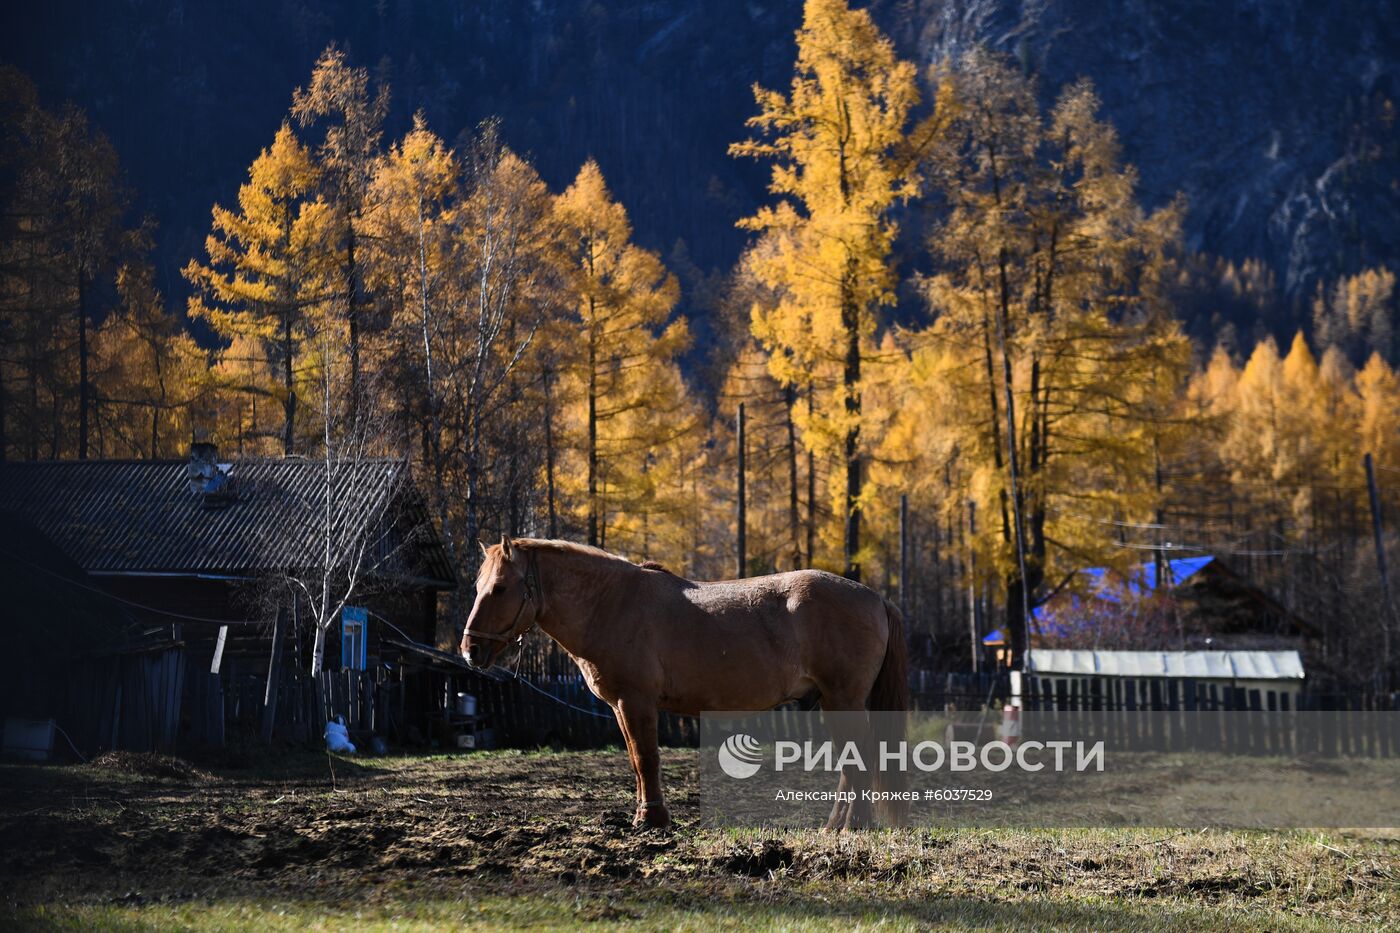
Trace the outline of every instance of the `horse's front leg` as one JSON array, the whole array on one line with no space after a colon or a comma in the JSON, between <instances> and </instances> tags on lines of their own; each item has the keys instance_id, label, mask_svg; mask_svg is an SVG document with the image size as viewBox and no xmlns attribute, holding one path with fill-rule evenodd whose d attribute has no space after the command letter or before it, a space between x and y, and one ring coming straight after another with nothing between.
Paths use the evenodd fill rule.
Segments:
<instances>
[{"instance_id":1,"label":"horse's front leg","mask_svg":"<svg viewBox=\"0 0 1400 933\"><path fill-rule=\"evenodd\" d=\"M623 698L615 707L620 725L626 738L639 785L639 798L633 826L668 827L671 821L669 811L665 804L660 779L660 761L657 726L658 716L656 702Z\"/></svg>"},{"instance_id":2,"label":"horse's front leg","mask_svg":"<svg viewBox=\"0 0 1400 933\"><path fill-rule=\"evenodd\" d=\"M619 704L611 703L612 707L619 729L622 733L628 756L629 766L634 772L634 816L637 809L645 798L642 785L635 744L631 735L627 729Z\"/></svg>"}]
</instances>

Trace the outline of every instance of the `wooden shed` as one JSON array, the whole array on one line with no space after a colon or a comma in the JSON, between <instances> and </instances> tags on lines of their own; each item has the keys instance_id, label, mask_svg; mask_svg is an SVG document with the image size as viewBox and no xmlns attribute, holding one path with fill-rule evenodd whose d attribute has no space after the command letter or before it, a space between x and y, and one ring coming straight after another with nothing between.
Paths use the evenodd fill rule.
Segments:
<instances>
[{"instance_id":1,"label":"wooden shed","mask_svg":"<svg viewBox=\"0 0 1400 933\"><path fill-rule=\"evenodd\" d=\"M181 653L180 740L220 744L228 727L307 738L320 734L326 715L343 714L358 728L401 737L442 705L440 679L395 642L435 642L440 594L457 586L450 561L407 464L394 459L358 460L329 466L323 460L299 458L220 460L211 445L195 445L189 460L25 462L0 464L0 509L11 511L35 528L150 638L159 638ZM339 547L354 542L364 555L351 600L354 618L328 634L325 674L314 684L308 676L312 637L306 611L277 584L314 571L327 539L327 501L334 502L329 527ZM52 621L59 628L77 625L74 614L60 610ZM351 644L341 645L342 632L350 633Z\"/></svg>"},{"instance_id":2,"label":"wooden shed","mask_svg":"<svg viewBox=\"0 0 1400 933\"><path fill-rule=\"evenodd\" d=\"M145 627L122 604L104 593L100 586L34 525L12 511L0 510L0 591L4 598L3 633L9 665L0 681L0 714L5 752L43 759L72 757L107 747L157 749L172 744L178 725L178 697L183 667L164 630Z\"/></svg>"}]
</instances>

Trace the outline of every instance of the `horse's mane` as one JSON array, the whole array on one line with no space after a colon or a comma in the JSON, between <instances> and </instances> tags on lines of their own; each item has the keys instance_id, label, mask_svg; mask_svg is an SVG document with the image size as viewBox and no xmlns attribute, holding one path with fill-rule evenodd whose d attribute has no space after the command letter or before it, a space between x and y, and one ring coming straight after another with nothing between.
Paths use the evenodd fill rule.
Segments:
<instances>
[{"instance_id":1,"label":"horse's mane","mask_svg":"<svg viewBox=\"0 0 1400 933\"><path fill-rule=\"evenodd\" d=\"M659 562L651 560L636 563L622 556L597 547L558 539L511 538L511 546L527 550L546 551L599 558L615 561L630 567L666 573L672 576L677 576L670 568ZM493 564L501 558L501 545L495 544L486 548L489 559L483 562L481 570L483 573L488 564Z\"/></svg>"},{"instance_id":2,"label":"horse's mane","mask_svg":"<svg viewBox=\"0 0 1400 933\"><path fill-rule=\"evenodd\" d=\"M632 562L626 558L598 547L557 539L514 538L510 540L513 547L518 546L528 550L540 550L610 559L634 566Z\"/></svg>"}]
</instances>

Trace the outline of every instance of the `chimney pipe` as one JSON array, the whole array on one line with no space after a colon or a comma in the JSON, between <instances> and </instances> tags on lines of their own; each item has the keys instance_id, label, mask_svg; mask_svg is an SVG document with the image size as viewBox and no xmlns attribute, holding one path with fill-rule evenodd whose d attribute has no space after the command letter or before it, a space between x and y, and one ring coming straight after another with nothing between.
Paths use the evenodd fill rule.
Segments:
<instances>
[{"instance_id":1,"label":"chimney pipe","mask_svg":"<svg viewBox=\"0 0 1400 933\"><path fill-rule=\"evenodd\" d=\"M222 475L217 463L217 445L206 441L196 441L192 443L186 473L190 491L197 494L207 493L222 484Z\"/></svg>"}]
</instances>

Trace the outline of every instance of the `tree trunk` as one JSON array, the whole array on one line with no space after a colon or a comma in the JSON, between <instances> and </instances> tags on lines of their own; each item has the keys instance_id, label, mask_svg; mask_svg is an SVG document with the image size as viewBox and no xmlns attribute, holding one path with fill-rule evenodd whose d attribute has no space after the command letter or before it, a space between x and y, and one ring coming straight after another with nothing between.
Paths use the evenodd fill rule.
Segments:
<instances>
[{"instance_id":1,"label":"tree trunk","mask_svg":"<svg viewBox=\"0 0 1400 933\"><path fill-rule=\"evenodd\" d=\"M361 400L359 310L359 290L357 286L356 251L356 241L352 214L347 211L346 225L347 243L346 283L347 295L347 315L349 346L350 380L348 407L351 424L357 424L359 415Z\"/></svg>"},{"instance_id":2,"label":"tree trunk","mask_svg":"<svg viewBox=\"0 0 1400 933\"><path fill-rule=\"evenodd\" d=\"M291 311L287 310L283 317L283 374L285 391L283 441L284 455L291 455L294 450L294 428L297 402L294 387L293 332Z\"/></svg>"},{"instance_id":3,"label":"tree trunk","mask_svg":"<svg viewBox=\"0 0 1400 933\"><path fill-rule=\"evenodd\" d=\"M81 272L77 277L79 343L79 434L77 455L79 460L86 460L88 455L90 390L89 385L88 313L87 302L87 291L85 278Z\"/></svg>"},{"instance_id":4,"label":"tree trunk","mask_svg":"<svg viewBox=\"0 0 1400 933\"><path fill-rule=\"evenodd\" d=\"M1000 306L998 320L998 337L1005 397L1007 456L1015 549L1017 557L1017 574L1008 587L1008 625L1012 635L1012 669L1020 670L1027 639L1027 627L1030 623L1030 583L1027 573L1026 550L1017 450L1013 372L1010 353L1009 316L1010 289L1008 278L1009 255L1003 246L999 254Z\"/></svg>"},{"instance_id":5,"label":"tree trunk","mask_svg":"<svg viewBox=\"0 0 1400 933\"><path fill-rule=\"evenodd\" d=\"M587 400L588 404L587 425L587 476L589 508L587 543L592 546L600 546L599 509L597 481L598 474L597 427L597 398L596 349L594 336L590 333L588 351L588 379ZM592 317L592 301L590 297L590 321Z\"/></svg>"},{"instance_id":6,"label":"tree trunk","mask_svg":"<svg viewBox=\"0 0 1400 933\"><path fill-rule=\"evenodd\" d=\"M799 569L803 566L800 539L798 468L797 439L792 409L796 402L796 387L788 384L784 390L784 404L787 436L787 451L789 474L789 520L792 555L792 569Z\"/></svg>"},{"instance_id":7,"label":"tree trunk","mask_svg":"<svg viewBox=\"0 0 1400 933\"><path fill-rule=\"evenodd\" d=\"M899 525L899 547L898 584L899 604L901 615L907 618L909 614L911 583L909 579L909 562L910 540L908 498L907 494L902 494L900 498Z\"/></svg>"},{"instance_id":8,"label":"tree trunk","mask_svg":"<svg viewBox=\"0 0 1400 933\"><path fill-rule=\"evenodd\" d=\"M473 396L469 404L467 413L470 421L467 444L467 532L466 541L479 540L480 524L480 421L479 401Z\"/></svg>"},{"instance_id":9,"label":"tree trunk","mask_svg":"<svg viewBox=\"0 0 1400 933\"><path fill-rule=\"evenodd\" d=\"M862 462L859 454L861 401L860 387L861 369L859 338L859 311L851 291L852 286L848 280L844 287L842 315L846 336L846 352L843 380L846 414L852 421L846 432L844 446L846 477L845 500L844 575L857 582L861 579L860 550L861 522Z\"/></svg>"},{"instance_id":10,"label":"tree trunk","mask_svg":"<svg viewBox=\"0 0 1400 933\"><path fill-rule=\"evenodd\" d=\"M546 475L546 488L548 519L548 537L553 539L558 537L556 504L555 497L555 457L553 435L553 415L550 370L546 369L544 373L545 415Z\"/></svg>"},{"instance_id":11,"label":"tree trunk","mask_svg":"<svg viewBox=\"0 0 1400 933\"><path fill-rule=\"evenodd\" d=\"M327 638L327 627L317 623L315 631L311 661L311 673L313 677L319 676L324 670L324 657Z\"/></svg>"},{"instance_id":12,"label":"tree trunk","mask_svg":"<svg viewBox=\"0 0 1400 933\"><path fill-rule=\"evenodd\" d=\"M1008 574L1006 582L1006 604L1005 609L1006 631L1010 636L1010 646L1011 650L1010 667L1016 670L1021 669L1025 652L1028 646L1026 617L1024 611L1025 597L1024 584L1017 573Z\"/></svg>"},{"instance_id":13,"label":"tree trunk","mask_svg":"<svg viewBox=\"0 0 1400 933\"><path fill-rule=\"evenodd\" d=\"M815 553L816 518L816 465L814 452L809 448L807 456L807 506L806 529L806 567L812 567ZM807 404L809 423L813 414L814 404L813 395L814 387L809 383L807 390Z\"/></svg>"},{"instance_id":14,"label":"tree trunk","mask_svg":"<svg viewBox=\"0 0 1400 933\"><path fill-rule=\"evenodd\" d=\"M737 441L737 525L736 548L736 579L741 579L747 576L746 532L747 520L746 507L747 503L746 476L746 429L745 406L742 402L738 406L736 427Z\"/></svg>"},{"instance_id":15,"label":"tree trunk","mask_svg":"<svg viewBox=\"0 0 1400 933\"><path fill-rule=\"evenodd\" d=\"M159 349L153 348L153 358L160 394L157 403L152 405L151 459L159 458L159 413L164 408L167 398L162 364Z\"/></svg>"}]
</instances>

